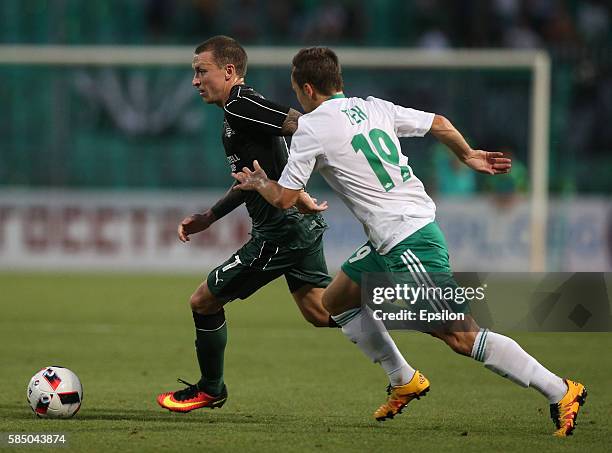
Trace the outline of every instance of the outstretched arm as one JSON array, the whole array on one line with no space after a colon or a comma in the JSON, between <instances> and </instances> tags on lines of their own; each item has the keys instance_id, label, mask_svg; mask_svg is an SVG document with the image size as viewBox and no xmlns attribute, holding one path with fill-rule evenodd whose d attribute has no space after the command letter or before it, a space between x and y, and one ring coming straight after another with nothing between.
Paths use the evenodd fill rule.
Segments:
<instances>
[{"instance_id":1,"label":"outstretched arm","mask_svg":"<svg viewBox=\"0 0 612 453\"><path fill-rule=\"evenodd\" d=\"M229 213L244 202L244 193L232 189L238 184L235 182L221 199L211 208L200 214L194 214L184 219L178 226L178 237L183 242L189 241L189 235L203 231L210 227L213 223Z\"/></svg>"},{"instance_id":2,"label":"outstretched arm","mask_svg":"<svg viewBox=\"0 0 612 453\"><path fill-rule=\"evenodd\" d=\"M267 175L263 169L259 165L257 160L253 161L254 172L245 166L241 172L231 174L239 183L234 188L234 190L248 190L257 191L267 202L276 207L282 209L287 209L295 205L303 213L314 213L323 211L327 209L327 202L317 203L316 199L312 199L309 195L302 190L295 190L286 188L279 185L278 182L268 179Z\"/></svg>"},{"instance_id":3,"label":"outstretched arm","mask_svg":"<svg viewBox=\"0 0 612 453\"><path fill-rule=\"evenodd\" d=\"M439 115L435 115L430 131L435 138L452 150L459 160L477 172L493 175L509 173L511 169L511 159L500 152L490 152L482 150L473 150L458 130L454 127L450 121L443 116Z\"/></svg>"}]
</instances>

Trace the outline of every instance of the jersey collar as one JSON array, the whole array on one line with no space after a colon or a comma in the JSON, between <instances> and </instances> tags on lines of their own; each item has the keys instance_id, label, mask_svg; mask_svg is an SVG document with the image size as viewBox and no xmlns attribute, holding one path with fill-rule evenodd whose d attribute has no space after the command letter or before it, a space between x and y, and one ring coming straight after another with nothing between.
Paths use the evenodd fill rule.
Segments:
<instances>
[{"instance_id":1,"label":"jersey collar","mask_svg":"<svg viewBox=\"0 0 612 453\"><path fill-rule=\"evenodd\" d=\"M250 87L244 84L236 84L238 85L233 85L230 90L230 97L234 95L241 89L246 89L250 88Z\"/></svg>"},{"instance_id":2,"label":"jersey collar","mask_svg":"<svg viewBox=\"0 0 612 453\"><path fill-rule=\"evenodd\" d=\"M347 97L343 94L345 93L339 92L341 93L336 93L329 97L326 101L329 100L336 99L345 98Z\"/></svg>"}]
</instances>

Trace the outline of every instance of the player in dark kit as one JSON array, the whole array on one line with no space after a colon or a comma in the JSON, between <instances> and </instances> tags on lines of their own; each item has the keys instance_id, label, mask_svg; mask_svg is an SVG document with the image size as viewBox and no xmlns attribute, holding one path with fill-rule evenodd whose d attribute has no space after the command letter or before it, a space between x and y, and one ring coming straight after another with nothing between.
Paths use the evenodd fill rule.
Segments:
<instances>
[{"instance_id":1,"label":"player in dark kit","mask_svg":"<svg viewBox=\"0 0 612 453\"><path fill-rule=\"evenodd\" d=\"M196 332L196 351L202 377L196 385L180 380L188 388L158 395L157 402L164 408L177 412L186 412L203 407L221 407L228 398L223 378L224 352L227 340L227 329L223 305L235 299L244 299L279 276L284 275L291 293L305 319L316 326L337 326L322 305L322 292L332 279L328 274L323 252L322 235L327 226L318 212L322 210L305 192L301 194L296 207L284 210L273 207L256 192L243 192L230 189L224 197L206 212L188 217L179 225L178 234L181 241L189 241L189 235L205 230L214 222L245 202L252 221L252 238L225 262L212 271L190 298ZM225 110L222 139L231 172L251 166L256 159L272 179L278 179L287 161L288 149L283 136L290 135L296 130L300 112L272 103L244 84L248 57L243 49L234 39L217 35L196 47L193 61L194 77L192 83L206 103L215 104Z\"/></svg>"}]
</instances>

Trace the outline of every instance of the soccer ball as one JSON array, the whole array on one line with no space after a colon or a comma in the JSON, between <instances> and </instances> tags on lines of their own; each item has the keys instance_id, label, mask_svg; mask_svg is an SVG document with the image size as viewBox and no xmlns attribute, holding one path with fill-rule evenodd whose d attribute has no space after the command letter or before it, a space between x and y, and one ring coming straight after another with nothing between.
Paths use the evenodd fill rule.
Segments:
<instances>
[{"instance_id":1,"label":"soccer ball","mask_svg":"<svg viewBox=\"0 0 612 453\"><path fill-rule=\"evenodd\" d=\"M38 417L49 418L68 418L73 416L80 410L83 394L83 390L79 379L76 374L67 368L56 366L49 366L42 369L33 376L30 381L27 390L27 399L33 411Z\"/></svg>"}]
</instances>

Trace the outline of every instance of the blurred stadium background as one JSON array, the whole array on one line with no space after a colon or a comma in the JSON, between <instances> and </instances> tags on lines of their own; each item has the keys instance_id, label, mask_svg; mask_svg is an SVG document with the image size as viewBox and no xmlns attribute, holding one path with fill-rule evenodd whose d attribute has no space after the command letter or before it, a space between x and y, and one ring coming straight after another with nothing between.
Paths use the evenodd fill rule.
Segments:
<instances>
[{"instance_id":1,"label":"blurred stadium background","mask_svg":"<svg viewBox=\"0 0 612 453\"><path fill-rule=\"evenodd\" d=\"M440 54L452 49L545 51L551 62L547 175L548 213L545 255L536 269L554 271L608 271L612 269L612 128L607 123L612 116L612 6L607 0L382 0L378 1L278 0L102 0L91 2L72 0L1 0L0 5L0 105L0 269L117 269L204 272L234 251L248 237L249 221L242 208L184 247L175 237L176 224L185 216L211 205L232 182L221 144L222 110L202 104L190 85L192 48L214 33L234 36L256 55L273 57L277 46L329 45L341 51L345 48L397 50L400 59L404 48ZM405 147L415 171L439 205L439 220L448 238L454 269L523 271L533 264L532 252L540 236L533 236L531 204L533 167L531 159L533 73L527 68L386 68L349 66L344 70L348 95L373 95L449 117L476 147L513 152L516 162L510 177L490 178L479 177L460 167L430 138L408 141ZM49 55L50 46L116 46L117 54L127 45L160 53L159 62L134 60L132 65L77 63L22 61L25 55ZM363 241L362 229L316 177L308 190L331 201L326 248L331 267L335 267ZM289 58L284 66L261 66L254 57L246 80L268 98L298 107L289 85ZM172 46L172 62L163 59L166 46ZM94 60L97 51L85 48Z\"/></svg>"},{"instance_id":2,"label":"blurred stadium background","mask_svg":"<svg viewBox=\"0 0 612 453\"><path fill-rule=\"evenodd\" d=\"M544 401L447 351L445 346L417 333L394 334L399 347L435 384L435 391L395 422L375 425L370 416L384 394L384 375L334 329L314 329L300 318L281 278L226 312L231 323L225 375L232 396L222 411L197 411L186 416L161 412L153 395L176 387L175 378L197 379L189 296L208 269L225 259L248 238L250 222L243 207L185 245L176 239L176 224L185 216L210 206L232 183L221 143L222 110L203 104L191 86L192 49L209 36L222 33L237 37L252 55L247 81L269 98L298 107L289 86L289 53L300 46L331 45L343 56L367 56L361 65L345 66L347 95L373 95L449 117L476 147L511 151L516 159L511 176L485 179L460 168L432 138L406 141L405 147L414 169L438 203L438 217L448 241L455 271L526 271L612 271L612 7L609 0L268 0L0 0L0 351L5 386L0 399L0 432L67 432L72 451L170 451L200 448L231 451L340 451L406 450L406 445L421 451L558 451ZM574 438L563 444L563 451L609 451L612 381L609 333L513 333L512 337L554 371L587 383L590 395ZM59 363L76 371L85 387L84 407L73 421L36 420L25 402L26 383L38 368ZM364 239L360 226L317 177L308 188L320 199L330 199L325 247L330 267L336 268ZM524 55L550 69L550 90L536 97L531 66L508 67L509 62ZM451 67L460 48L464 63L486 49L495 51L485 67ZM420 61L446 61L446 67L400 67L418 51ZM543 235L533 227L534 215L547 219ZM532 150L546 161L536 170ZM533 109L535 98L546 101L545 109ZM283 57L283 66L262 64ZM131 64L117 62L127 54Z\"/></svg>"}]
</instances>

